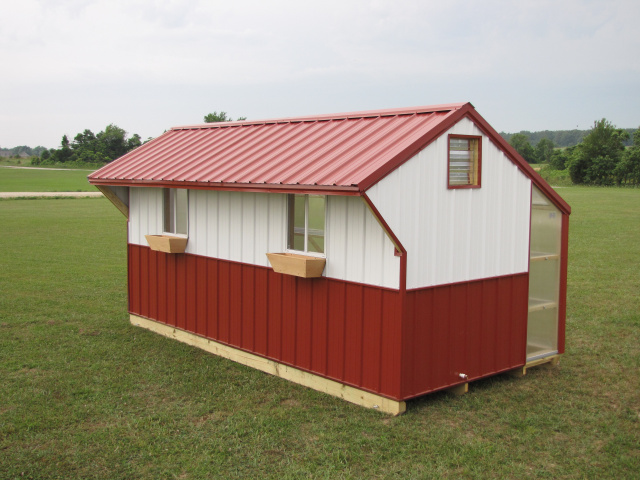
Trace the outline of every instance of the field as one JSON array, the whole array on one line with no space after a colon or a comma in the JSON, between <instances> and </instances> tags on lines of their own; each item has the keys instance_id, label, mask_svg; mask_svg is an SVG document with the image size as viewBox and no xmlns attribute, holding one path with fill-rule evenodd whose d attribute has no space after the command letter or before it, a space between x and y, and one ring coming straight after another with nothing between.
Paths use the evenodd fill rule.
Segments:
<instances>
[{"instance_id":1,"label":"field","mask_svg":"<svg viewBox=\"0 0 640 480\"><path fill-rule=\"evenodd\" d=\"M440 392L409 403L405 416L389 417L258 372L135 327L128 324L126 288L126 219L105 199L0 201L0 222L3 226L0 272L0 479L57 479L354 478L602 478L637 479L640 463L640 189L571 188L559 190L572 207L570 232L567 351L558 367L535 367L523 378L500 376L470 384L469 394L457 398Z\"/></svg>"},{"instance_id":2,"label":"field","mask_svg":"<svg viewBox=\"0 0 640 480\"><path fill-rule=\"evenodd\" d=\"M0 192L65 192L88 191L98 191L95 187L89 184L87 180L87 175L93 170L65 170L43 169L22 169L6 168L0 167Z\"/></svg>"}]
</instances>

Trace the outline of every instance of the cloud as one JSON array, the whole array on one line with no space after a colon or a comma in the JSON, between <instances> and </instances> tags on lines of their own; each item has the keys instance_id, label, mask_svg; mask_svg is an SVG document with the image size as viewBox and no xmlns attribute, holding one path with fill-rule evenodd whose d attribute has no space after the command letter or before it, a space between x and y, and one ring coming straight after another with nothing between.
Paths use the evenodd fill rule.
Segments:
<instances>
[{"instance_id":1,"label":"cloud","mask_svg":"<svg viewBox=\"0 0 640 480\"><path fill-rule=\"evenodd\" d=\"M490 110L498 112L504 123L528 129L549 120L549 112L563 105L562 115L585 115L583 101L598 107L598 112L608 105L625 121L639 122L628 112L640 110L639 100L628 100L625 114L618 106L622 103L602 90L624 88L640 81L640 62L633 54L640 46L637 24L640 19L640 2L627 0L505 1L500 0L429 2L418 0L326 0L322 2L289 1L139 0L23 0L4 5L0 39L0 60L10 74L0 78L0 97L5 111L0 113L0 143L7 145L9 132L30 131L36 121L51 139L83 130L82 122L95 122L100 130L120 116L140 123L126 128L157 135L159 121L165 128L186 119L188 124L199 120L209 110L224 109L237 115L271 116L470 100ZM526 114L513 107L524 99L533 99ZM26 117L25 108L33 110L32 124L15 124ZM42 125L42 119L65 119L63 125ZM580 101L565 92L584 92Z\"/></svg>"}]
</instances>

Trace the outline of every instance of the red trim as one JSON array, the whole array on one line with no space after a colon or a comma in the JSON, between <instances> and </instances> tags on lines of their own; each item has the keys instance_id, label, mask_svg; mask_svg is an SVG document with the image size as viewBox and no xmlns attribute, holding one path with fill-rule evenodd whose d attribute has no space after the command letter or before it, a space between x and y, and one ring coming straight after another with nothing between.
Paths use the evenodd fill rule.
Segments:
<instances>
[{"instance_id":1,"label":"red trim","mask_svg":"<svg viewBox=\"0 0 640 480\"><path fill-rule=\"evenodd\" d=\"M361 194L356 186L332 186L310 185L245 184L231 183L207 183L176 181L127 180L123 179L100 179L96 180L89 178L89 183L93 185L139 187L182 188L186 188L196 190L223 190L247 192L290 193L305 193L330 195L357 196Z\"/></svg>"},{"instance_id":2,"label":"red trim","mask_svg":"<svg viewBox=\"0 0 640 480\"><path fill-rule=\"evenodd\" d=\"M565 350L566 309L567 285L568 257L569 219L568 214L562 214L562 221L560 269L560 278L558 322L558 353L563 354Z\"/></svg>"},{"instance_id":3,"label":"red trim","mask_svg":"<svg viewBox=\"0 0 640 480\"><path fill-rule=\"evenodd\" d=\"M447 185L448 189L458 189L479 188L481 187L482 171L482 136L470 135L448 134L447 153ZM477 140L478 152L476 182L471 184L461 185L450 185L450 163L451 159L450 154L451 139L453 138L473 139Z\"/></svg>"}]
</instances>

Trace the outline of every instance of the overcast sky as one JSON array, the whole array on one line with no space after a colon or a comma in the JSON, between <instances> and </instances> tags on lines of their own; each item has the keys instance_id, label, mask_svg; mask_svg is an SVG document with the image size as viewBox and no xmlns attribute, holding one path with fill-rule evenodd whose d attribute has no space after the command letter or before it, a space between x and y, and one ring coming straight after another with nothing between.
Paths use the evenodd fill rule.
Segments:
<instances>
[{"instance_id":1,"label":"overcast sky","mask_svg":"<svg viewBox=\"0 0 640 480\"><path fill-rule=\"evenodd\" d=\"M0 0L0 147L19 145L57 147L63 134L72 137L87 128L96 133L113 123L144 138L157 136L172 126L200 123L206 113L223 110L230 115L258 119L469 101L497 131L590 128L595 120L605 117L620 128L640 127L640 0L521 0L515 1L345 0L310 2L302 0L187 0Z\"/></svg>"}]
</instances>

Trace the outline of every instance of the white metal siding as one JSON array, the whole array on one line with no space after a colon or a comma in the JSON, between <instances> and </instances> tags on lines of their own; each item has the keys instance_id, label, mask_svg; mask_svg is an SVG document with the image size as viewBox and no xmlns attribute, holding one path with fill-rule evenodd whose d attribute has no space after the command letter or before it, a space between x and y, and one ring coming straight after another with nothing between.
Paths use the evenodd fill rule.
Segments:
<instances>
[{"instance_id":1,"label":"white metal siding","mask_svg":"<svg viewBox=\"0 0 640 480\"><path fill-rule=\"evenodd\" d=\"M286 194L276 194L202 190L189 190L189 239L186 249L187 253L264 266L269 266L266 253L284 251L286 247ZM326 235L326 251L327 261L324 276L338 279L390 288L399 288L399 258L394 256L394 247L379 224L362 199L358 197L329 196L327 204ZM134 244L147 245L144 234L162 234L162 190L157 188L132 188L129 227L129 241Z\"/></svg>"},{"instance_id":2,"label":"white metal siding","mask_svg":"<svg viewBox=\"0 0 640 480\"><path fill-rule=\"evenodd\" d=\"M483 136L482 144L481 187L470 189L447 189L448 149L448 134L482 135L481 131L468 119L463 119L426 148L366 192L376 207L407 250L407 288L417 288L525 272L528 266L530 198L531 182L488 138Z\"/></svg>"},{"instance_id":3,"label":"white metal siding","mask_svg":"<svg viewBox=\"0 0 640 480\"><path fill-rule=\"evenodd\" d=\"M161 234L163 226L162 217L163 214L162 209L163 202L162 189L154 188L143 188L131 187L129 195L129 243L141 245L148 245L144 236L147 234Z\"/></svg>"},{"instance_id":4,"label":"white metal siding","mask_svg":"<svg viewBox=\"0 0 640 480\"><path fill-rule=\"evenodd\" d=\"M394 256L395 248L378 222L360 197L328 196L327 226L327 263L324 274L329 277L390 288L399 288L399 257Z\"/></svg>"}]
</instances>

